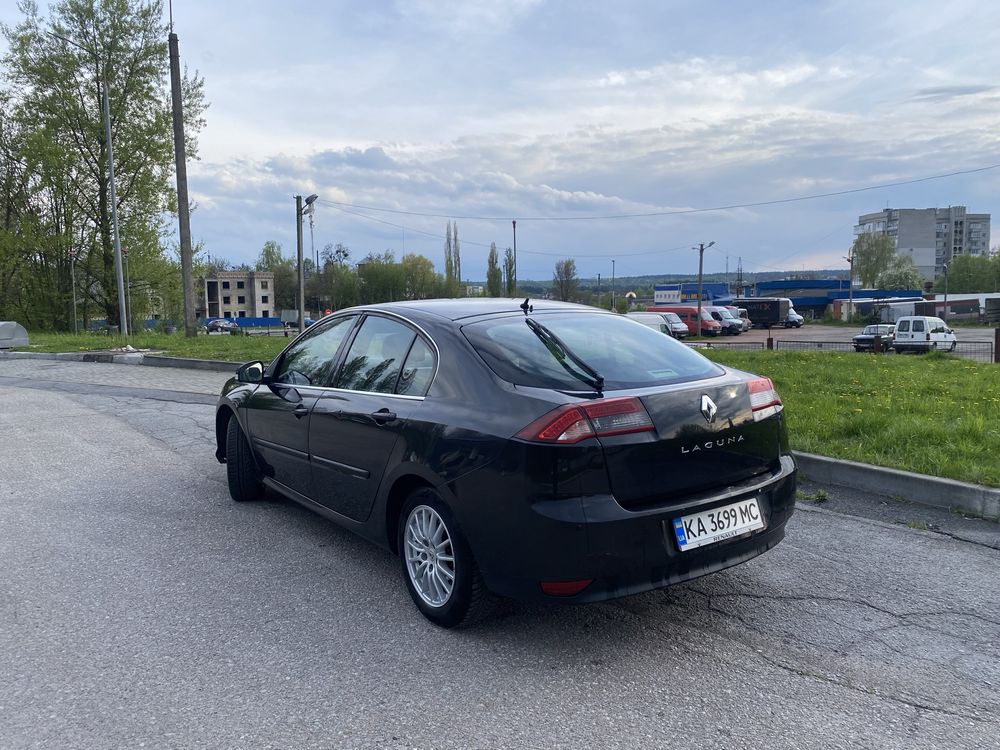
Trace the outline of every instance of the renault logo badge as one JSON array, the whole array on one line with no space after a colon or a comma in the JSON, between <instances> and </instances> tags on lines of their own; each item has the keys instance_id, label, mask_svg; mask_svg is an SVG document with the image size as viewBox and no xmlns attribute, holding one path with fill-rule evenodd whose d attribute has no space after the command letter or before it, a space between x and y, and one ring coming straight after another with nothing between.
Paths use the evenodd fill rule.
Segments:
<instances>
[{"instance_id":1,"label":"renault logo badge","mask_svg":"<svg viewBox=\"0 0 1000 750\"><path fill-rule=\"evenodd\" d=\"M702 395L700 411L708 423L713 423L715 419L718 409L717 405L713 401L708 395Z\"/></svg>"}]
</instances>

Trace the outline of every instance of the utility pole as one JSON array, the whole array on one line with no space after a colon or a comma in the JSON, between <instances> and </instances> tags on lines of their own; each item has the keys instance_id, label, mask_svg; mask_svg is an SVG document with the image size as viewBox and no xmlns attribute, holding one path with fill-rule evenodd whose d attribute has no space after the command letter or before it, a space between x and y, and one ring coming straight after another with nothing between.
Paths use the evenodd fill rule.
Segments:
<instances>
[{"instance_id":1,"label":"utility pole","mask_svg":"<svg viewBox=\"0 0 1000 750\"><path fill-rule=\"evenodd\" d=\"M296 230L297 252L298 286L298 327L299 333L303 332L305 327L304 290L303 236L302 227L303 208L302 207L302 195L295 195L296 207Z\"/></svg>"},{"instance_id":2,"label":"utility pole","mask_svg":"<svg viewBox=\"0 0 1000 750\"><path fill-rule=\"evenodd\" d=\"M707 244L701 242L698 247L699 253L698 284L697 289L698 300L697 309L696 336L701 336L701 325L703 286L703 260L704 250L713 246L716 242L712 241Z\"/></svg>"},{"instance_id":3,"label":"utility pole","mask_svg":"<svg viewBox=\"0 0 1000 750\"><path fill-rule=\"evenodd\" d=\"M120 334L127 338L128 334L127 318L125 312L125 298L120 240L119 235L113 149L109 99L106 70L101 65L100 74L100 91L102 103L102 112L104 120L106 144L108 149L109 181L109 191L111 207L111 213L119 310ZM100 56L95 51L59 34L48 32L50 36L57 38L94 56L100 66Z\"/></svg>"},{"instance_id":4,"label":"utility pole","mask_svg":"<svg viewBox=\"0 0 1000 750\"><path fill-rule=\"evenodd\" d=\"M613 274L612 275L612 286L611 290L612 300L612 311L617 311L616 304L615 272L615 259L612 259Z\"/></svg>"},{"instance_id":5,"label":"utility pole","mask_svg":"<svg viewBox=\"0 0 1000 750\"><path fill-rule=\"evenodd\" d=\"M598 273L597 294L597 306L600 307L601 305L601 275L602 274Z\"/></svg>"},{"instance_id":6,"label":"utility pole","mask_svg":"<svg viewBox=\"0 0 1000 750\"><path fill-rule=\"evenodd\" d=\"M184 135L178 38L173 31L172 4L170 10L170 31L168 38L172 103L173 130L176 174L183 305L183 324L186 337L193 337L197 335L193 281L193 253L191 239L189 203L186 168L186 151Z\"/></svg>"},{"instance_id":7,"label":"utility pole","mask_svg":"<svg viewBox=\"0 0 1000 750\"><path fill-rule=\"evenodd\" d=\"M849 295L848 318L848 322L853 321L853 269L854 255L853 251L849 251L849 255L843 257L849 262Z\"/></svg>"},{"instance_id":8,"label":"utility pole","mask_svg":"<svg viewBox=\"0 0 1000 750\"><path fill-rule=\"evenodd\" d=\"M513 236L513 289L514 295L517 296L517 258L516 235L516 220L512 220Z\"/></svg>"}]
</instances>

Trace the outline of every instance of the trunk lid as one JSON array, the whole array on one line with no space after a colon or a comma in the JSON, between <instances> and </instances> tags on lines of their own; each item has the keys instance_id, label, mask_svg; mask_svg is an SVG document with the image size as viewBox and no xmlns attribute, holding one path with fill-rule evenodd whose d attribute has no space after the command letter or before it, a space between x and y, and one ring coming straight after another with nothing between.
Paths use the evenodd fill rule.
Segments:
<instances>
[{"instance_id":1,"label":"trunk lid","mask_svg":"<svg viewBox=\"0 0 1000 750\"><path fill-rule=\"evenodd\" d=\"M655 426L654 432L600 438L613 495L624 508L635 509L681 501L693 494L737 483L768 471L780 461L785 429L782 414L756 421L752 407L747 377L729 373L724 377L681 384L638 395Z\"/></svg>"}]
</instances>

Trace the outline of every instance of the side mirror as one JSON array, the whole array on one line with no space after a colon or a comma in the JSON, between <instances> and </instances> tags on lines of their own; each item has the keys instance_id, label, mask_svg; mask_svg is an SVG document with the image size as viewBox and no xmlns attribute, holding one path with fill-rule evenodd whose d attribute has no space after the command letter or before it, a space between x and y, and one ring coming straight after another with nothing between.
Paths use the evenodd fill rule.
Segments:
<instances>
[{"instance_id":1,"label":"side mirror","mask_svg":"<svg viewBox=\"0 0 1000 750\"><path fill-rule=\"evenodd\" d=\"M262 383L264 371L264 364L260 361L253 361L244 364L239 367L236 372L236 377L239 382L250 383Z\"/></svg>"}]
</instances>

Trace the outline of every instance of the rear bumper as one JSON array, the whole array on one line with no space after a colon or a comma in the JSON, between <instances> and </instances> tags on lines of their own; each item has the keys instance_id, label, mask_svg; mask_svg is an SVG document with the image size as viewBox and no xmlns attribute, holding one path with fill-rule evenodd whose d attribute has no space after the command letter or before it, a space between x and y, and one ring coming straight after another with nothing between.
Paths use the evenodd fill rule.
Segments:
<instances>
[{"instance_id":1,"label":"rear bumper","mask_svg":"<svg viewBox=\"0 0 1000 750\"><path fill-rule=\"evenodd\" d=\"M716 492L694 497L679 505L636 512L626 511L609 495L539 503L530 507L531 518L523 518L521 522L535 527L521 537L527 541L499 559L489 554L479 560L487 586L497 594L521 600L579 603L601 601L644 592L703 576L747 561L778 545L794 508L796 476L795 460L787 454L771 474ZM733 539L681 553L673 533L673 520L682 515L727 505L756 496L767 524L764 528ZM540 581L569 581L593 579L577 596L555 597L542 593ZM475 539L472 548L481 549Z\"/></svg>"}]
</instances>

